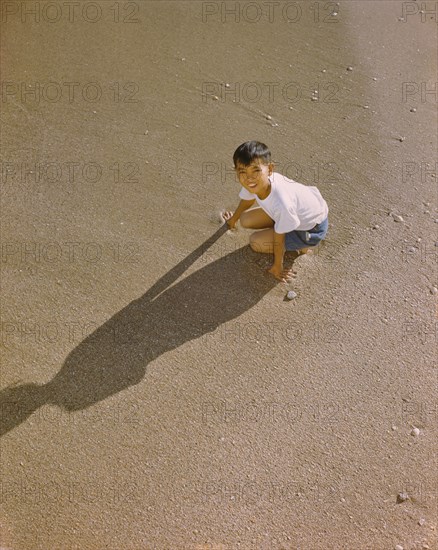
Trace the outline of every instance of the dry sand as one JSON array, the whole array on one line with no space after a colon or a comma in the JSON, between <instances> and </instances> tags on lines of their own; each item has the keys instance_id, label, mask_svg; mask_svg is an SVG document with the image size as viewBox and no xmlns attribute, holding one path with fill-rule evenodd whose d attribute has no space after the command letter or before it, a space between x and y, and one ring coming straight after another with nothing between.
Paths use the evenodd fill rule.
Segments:
<instances>
[{"instance_id":1,"label":"dry sand","mask_svg":"<svg viewBox=\"0 0 438 550\"><path fill-rule=\"evenodd\" d=\"M437 15L420 13L422 3L391 1L310 2L284 3L140 1L114 3L103 1L68 7L64 3L26 2L27 10L40 8L41 14L25 16L22 2L2 2L1 47L2 115L2 199L1 544L10 550L282 549L437 549L437 404L436 389L437 265L436 98L431 92L437 80ZM318 253L295 260L298 277L288 285L278 284L263 271L270 261L248 249L248 230L229 232L217 222L218 211L236 207L238 186L230 169L233 149L250 138L269 144L279 171L320 189L330 208L330 234ZM299 294L291 303L283 300L288 288ZM39 85L40 102L27 93ZM410 498L397 503L399 492Z\"/></svg>"}]
</instances>

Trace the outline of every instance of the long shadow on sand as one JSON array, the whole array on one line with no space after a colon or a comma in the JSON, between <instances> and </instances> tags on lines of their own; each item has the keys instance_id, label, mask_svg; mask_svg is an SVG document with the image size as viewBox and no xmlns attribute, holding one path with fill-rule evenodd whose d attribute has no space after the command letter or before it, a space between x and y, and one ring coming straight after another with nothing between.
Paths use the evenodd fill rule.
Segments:
<instances>
[{"instance_id":1,"label":"long shadow on sand","mask_svg":"<svg viewBox=\"0 0 438 550\"><path fill-rule=\"evenodd\" d=\"M142 381L149 363L164 353L216 329L223 323L239 316L257 303L277 282L268 274L263 275L256 260L259 256L247 246L240 248L206 265L177 283L170 287L226 230L226 226L222 226L210 238L173 268L150 288L143 296L131 302L81 342L67 357L62 367L52 380L42 385L30 383L6 388L0 392L0 437L27 419L32 413L45 404L54 404L71 412L84 409L110 396Z\"/></svg>"}]
</instances>

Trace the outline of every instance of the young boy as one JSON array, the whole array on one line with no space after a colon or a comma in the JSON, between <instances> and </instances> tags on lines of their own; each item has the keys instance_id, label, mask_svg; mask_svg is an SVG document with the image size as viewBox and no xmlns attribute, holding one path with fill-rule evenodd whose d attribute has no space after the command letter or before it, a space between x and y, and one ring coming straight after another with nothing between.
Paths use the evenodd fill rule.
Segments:
<instances>
[{"instance_id":1,"label":"young boy","mask_svg":"<svg viewBox=\"0 0 438 550\"><path fill-rule=\"evenodd\" d=\"M273 171L274 166L271 160L271 153L266 145L257 141L248 141L238 147L233 156L234 165L241 187L239 195L241 200L235 212L226 211L222 215L232 230L239 219L243 228L264 229L250 235L250 246L254 251L274 254L274 263L268 271L282 282L289 282L294 271L283 268L283 259L285 250L295 250L305 253L312 247L316 246L326 235L328 227L328 206L316 187L300 184ZM247 211L256 201L260 207Z\"/></svg>"}]
</instances>

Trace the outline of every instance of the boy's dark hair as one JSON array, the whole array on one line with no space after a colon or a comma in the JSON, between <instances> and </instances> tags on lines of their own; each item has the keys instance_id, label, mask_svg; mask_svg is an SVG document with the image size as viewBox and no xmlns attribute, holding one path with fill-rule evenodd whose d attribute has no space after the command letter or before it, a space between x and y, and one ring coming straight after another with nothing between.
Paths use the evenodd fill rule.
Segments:
<instances>
[{"instance_id":1,"label":"boy's dark hair","mask_svg":"<svg viewBox=\"0 0 438 550\"><path fill-rule=\"evenodd\" d=\"M255 159L259 160L265 164L271 163L271 153L268 147L263 143L256 141L247 141L239 146L234 153L233 156L234 167L236 168L238 163L247 166Z\"/></svg>"}]
</instances>

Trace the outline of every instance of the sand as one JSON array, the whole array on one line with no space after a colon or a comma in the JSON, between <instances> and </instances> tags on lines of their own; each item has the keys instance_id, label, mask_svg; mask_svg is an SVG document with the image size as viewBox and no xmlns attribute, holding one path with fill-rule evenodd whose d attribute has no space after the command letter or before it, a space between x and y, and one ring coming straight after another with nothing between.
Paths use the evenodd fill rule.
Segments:
<instances>
[{"instance_id":1,"label":"sand","mask_svg":"<svg viewBox=\"0 0 438 550\"><path fill-rule=\"evenodd\" d=\"M1 498L1 547L13 550L198 549L349 549L437 548L437 364L436 360L437 288L436 97L433 93L437 68L436 15L411 1L354 1L338 3L161 2L79 2L78 7L27 1L28 16L21 2L3 2L1 30L1 239L2 243ZM231 169L234 148L247 139L263 140L271 148L278 172L320 189L329 206L330 229L325 243L311 256L287 257L298 273L294 282L280 285L264 272L271 259L248 249L249 230L230 232L218 222L219 210L236 208L239 188ZM293 301L283 300L289 289L298 293ZM398 503L397 494L406 492L408 499Z\"/></svg>"}]
</instances>

